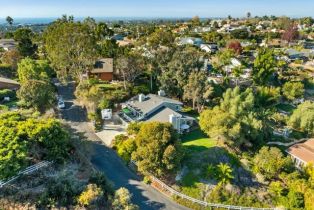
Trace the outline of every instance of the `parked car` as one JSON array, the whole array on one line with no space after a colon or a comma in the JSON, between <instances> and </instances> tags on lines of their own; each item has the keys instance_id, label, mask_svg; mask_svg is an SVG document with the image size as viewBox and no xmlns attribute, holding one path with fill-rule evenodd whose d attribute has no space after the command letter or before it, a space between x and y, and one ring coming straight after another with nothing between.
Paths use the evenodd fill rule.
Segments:
<instances>
[{"instance_id":1,"label":"parked car","mask_svg":"<svg viewBox=\"0 0 314 210\"><path fill-rule=\"evenodd\" d=\"M58 100L58 108L60 109L64 109L65 108L65 104L63 100Z\"/></svg>"}]
</instances>

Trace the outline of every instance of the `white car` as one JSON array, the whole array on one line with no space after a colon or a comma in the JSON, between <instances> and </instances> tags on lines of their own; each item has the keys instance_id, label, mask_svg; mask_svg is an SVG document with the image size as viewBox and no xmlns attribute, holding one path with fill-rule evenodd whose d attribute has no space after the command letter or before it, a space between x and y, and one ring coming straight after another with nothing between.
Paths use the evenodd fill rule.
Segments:
<instances>
[{"instance_id":1,"label":"white car","mask_svg":"<svg viewBox=\"0 0 314 210\"><path fill-rule=\"evenodd\" d=\"M58 102L58 108L60 109L64 109L65 108L65 104L64 101L60 100Z\"/></svg>"}]
</instances>

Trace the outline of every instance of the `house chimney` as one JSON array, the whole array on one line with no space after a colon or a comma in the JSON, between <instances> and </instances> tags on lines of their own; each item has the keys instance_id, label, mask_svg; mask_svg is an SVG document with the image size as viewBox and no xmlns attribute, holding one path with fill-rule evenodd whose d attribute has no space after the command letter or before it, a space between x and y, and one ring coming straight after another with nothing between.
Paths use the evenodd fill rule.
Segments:
<instances>
[{"instance_id":1,"label":"house chimney","mask_svg":"<svg viewBox=\"0 0 314 210\"><path fill-rule=\"evenodd\" d=\"M164 90L159 90L158 93L159 96L164 97L166 96L164 95L166 95Z\"/></svg>"},{"instance_id":2,"label":"house chimney","mask_svg":"<svg viewBox=\"0 0 314 210\"><path fill-rule=\"evenodd\" d=\"M145 99L145 95L143 94L139 94L139 102L143 102Z\"/></svg>"}]
</instances>

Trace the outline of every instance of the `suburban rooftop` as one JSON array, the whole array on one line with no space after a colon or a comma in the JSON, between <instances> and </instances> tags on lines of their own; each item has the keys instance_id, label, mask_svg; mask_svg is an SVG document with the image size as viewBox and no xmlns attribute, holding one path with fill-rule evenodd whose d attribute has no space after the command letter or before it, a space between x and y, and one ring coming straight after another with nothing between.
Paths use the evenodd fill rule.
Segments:
<instances>
[{"instance_id":1,"label":"suburban rooftop","mask_svg":"<svg viewBox=\"0 0 314 210\"><path fill-rule=\"evenodd\" d=\"M127 103L127 104L133 108L137 109L143 113L144 115L152 110L158 106L163 103L169 103L176 104L182 106L183 104L182 102L165 97L153 94L148 94L147 96L146 94L144 101L140 102L139 100L139 96L136 96L130 99Z\"/></svg>"},{"instance_id":2,"label":"suburban rooftop","mask_svg":"<svg viewBox=\"0 0 314 210\"><path fill-rule=\"evenodd\" d=\"M300 159L306 163L313 162L314 164L314 138L312 138L303 143L296 144L290 147L287 151L289 154L295 157Z\"/></svg>"}]
</instances>

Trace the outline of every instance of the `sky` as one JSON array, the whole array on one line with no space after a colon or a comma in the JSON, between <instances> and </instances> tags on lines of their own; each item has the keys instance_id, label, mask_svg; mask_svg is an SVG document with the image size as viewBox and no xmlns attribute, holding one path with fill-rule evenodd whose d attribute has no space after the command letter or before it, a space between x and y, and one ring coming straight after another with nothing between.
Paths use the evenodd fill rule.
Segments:
<instances>
[{"instance_id":1,"label":"sky","mask_svg":"<svg viewBox=\"0 0 314 210\"><path fill-rule=\"evenodd\" d=\"M94 17L162 17L166 18L189 17L197 15L201 17L225 17L229 15L233 17L241 17L245 16L247 12L251 12L252 16L275 15L280 16L284 15L293 17L310 16L314 16L314 0L187 0L99 0L0 0L0 19L10 15L14 18L30 18L59 17L63 14L72 15L75 17L85 17L89 16Z\"/></svg>"}]
</instances>

